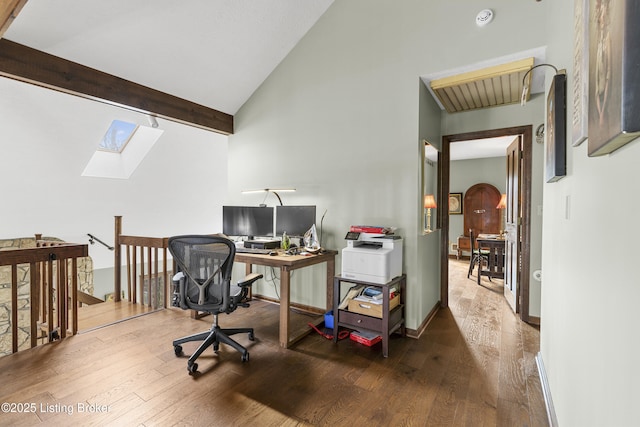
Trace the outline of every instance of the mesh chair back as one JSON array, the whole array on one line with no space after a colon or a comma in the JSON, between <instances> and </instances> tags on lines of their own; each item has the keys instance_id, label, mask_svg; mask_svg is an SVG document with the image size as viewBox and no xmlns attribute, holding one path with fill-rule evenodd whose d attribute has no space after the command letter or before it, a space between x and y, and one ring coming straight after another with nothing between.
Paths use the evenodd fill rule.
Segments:
<instances>
[{"instance_id":1,"label":"mesh chair back","mask_svg":"<svg viewBox=\"0 0 640 427\"><path fill-rule=\"evenodd\" d=\"M230 305L230 285L231 275L235 253L235 246L233 242L226 238L218 236L188 235L171 237L168 241L168 247L177 265L178 269L184 276L179 283L179 298L180 306L184 309L191 309L216 313L227 311Z\"/></svg>"}]
</instances>

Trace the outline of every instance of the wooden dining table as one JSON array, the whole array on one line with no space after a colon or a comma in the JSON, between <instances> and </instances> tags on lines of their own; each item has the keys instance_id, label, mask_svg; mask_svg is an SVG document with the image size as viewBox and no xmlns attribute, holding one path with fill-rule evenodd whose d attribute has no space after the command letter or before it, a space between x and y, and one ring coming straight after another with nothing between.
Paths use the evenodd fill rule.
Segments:
<instances>
[{"instance_id":1,"label":"wooden dining table","mask_svg":"<svg viewBox=\"0 0 640 427\"><path fill-rule=\"evenodd\" d=\"M478 271L477 278L478 284L480 284L482 275L491 278L499 278L504 279L505 269L505 239L499 235L480 234L476 240L478 248L484 251L488 251L488 254L484 256L487 260L486 268L483 268L483 262L478 262Z\"/></svg>"}]
</instances>

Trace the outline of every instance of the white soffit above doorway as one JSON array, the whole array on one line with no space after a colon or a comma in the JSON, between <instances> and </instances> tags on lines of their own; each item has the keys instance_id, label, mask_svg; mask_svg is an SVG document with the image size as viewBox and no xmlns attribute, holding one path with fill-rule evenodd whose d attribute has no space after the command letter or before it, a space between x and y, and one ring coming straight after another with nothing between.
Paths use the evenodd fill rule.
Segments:
<instances>
[{"instance_id":1,"label":"white soffit above doorway","mask_svg":"<svg viewBox=\"0 0 640 427\"><path fill-rule=\"evenodd\" d=\"M452 161L459 160L498 157L506 157L506 153L508 146L518 137L513 135L508 136L464 141L457 141L450 144L450 158Z\"/></svg>"},{"instance_id":2,"label":"white soffit above doorway","mask_svg":"<svg viewBox=\"0 0 640 427\"><path fill-rule=\"evenodd\" d=\"M461 141L457 141L450 144L450 161L499 157L506 157L506 151L508 147L517 137L516 135L510 135L499 137ZM425 157L433 162L437 162L438 158L438 151L432 146L428 144L425 148Z\"/></svg>"}]
</instances>

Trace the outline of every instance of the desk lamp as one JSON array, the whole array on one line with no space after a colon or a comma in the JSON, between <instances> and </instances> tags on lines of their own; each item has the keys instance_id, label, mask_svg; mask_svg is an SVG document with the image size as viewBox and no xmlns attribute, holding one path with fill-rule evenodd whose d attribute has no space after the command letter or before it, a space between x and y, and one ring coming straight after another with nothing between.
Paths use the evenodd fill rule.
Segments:
<instances>
[{"instance_id":1,"label":"desk lamp","mask_svg":"<svg viewBox=\"0 0 640 427\"><path fill-rule=\"evenodd\" d=\"M272 193L277 197L280 204L280 206L284 206L281 198L278 193L279 192L293 192L297 191L293 188L289 188L273 189L265 188L267 189L247 190L243 190L242 192L243 194L254 193L263 192Z\"/></svg>"},{"instance_id":2,"label":"desk lamp","mask_svg":"<svg viewBox=\"0 0 640 427\"><path fill-rule=\"evenodd\" d=\"M506 194L502 194L499 202L497 206L496 205L496 209L502 210L506 209L507 205L507 203ZM501 219L501 223L500 238L504 238L505 227L504 220L504 213L500 212Z\"/></svg>"},{"instance_id":3,"label":"desk lamp","mask_svg":"<svg viewBox=\"0 0 640 427\"><path fill-rule=\"evenodd\" d=\"M425 215L425 220L426 232L431 232L431 208L437 208L436 202L433 194L429 194L424 196L424 201Z\"/></svg>"}]
</instances>

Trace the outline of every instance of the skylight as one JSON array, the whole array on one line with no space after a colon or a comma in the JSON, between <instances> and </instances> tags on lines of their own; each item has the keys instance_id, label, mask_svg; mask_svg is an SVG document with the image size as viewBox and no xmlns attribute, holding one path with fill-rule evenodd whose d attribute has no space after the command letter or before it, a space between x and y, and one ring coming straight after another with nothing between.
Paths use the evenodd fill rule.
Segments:
<instances>
[{"instance_id":1,"label":"skylight","mask_svg":"<svg viewBox=\"0 0 640 427\"><path fill-rule=\"evenodd\" d=\"M163 133L163 130L142 125L114 120L91 158L83 171L82 176L89 177L128 179L141 163Z\"/></svg>"},{"instance_id":2,"label":"skylight","mask_svg":"<svg viewBox=\"0 0 640 427\"><path fill-rule=\"evenodd\" d=\"M100 150L115 153L122 153L122 152L136 130L138 125L118 120L114 120L111 124L101 141L98 148Z\"/></svg>"}]
</instances>

